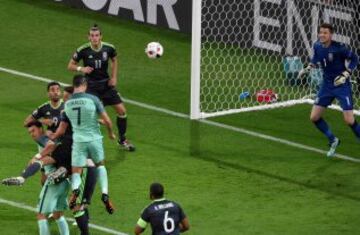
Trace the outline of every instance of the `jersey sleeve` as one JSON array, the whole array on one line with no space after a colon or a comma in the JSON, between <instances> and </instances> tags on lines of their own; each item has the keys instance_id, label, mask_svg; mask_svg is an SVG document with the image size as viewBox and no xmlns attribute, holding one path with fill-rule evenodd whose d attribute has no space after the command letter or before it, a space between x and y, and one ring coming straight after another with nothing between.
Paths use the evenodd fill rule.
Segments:
<instances>
[{"instance_id":1,"label":"jersey sleeve","mask_svg":"<svg viewBox=\"0 0 360 235\"><path fill-rule=\"evenodd\" d=\"M105 110L103 105L99 99L95 96L93 96L93 100L96 107L96 110L98 114L100 114L104 112Z\"/></svg>"},{"instance_id":2,"label":"jersey sleeve","mask_svg":"<svg viewBox=\"0 0 360 235\"><path fill-rule=\"evenodd\" d=\"M32 117L37 120L43 117L44 117L45 112L44 111L44 106L40 106L32 112Z\"/></svg>"},{"instance_id":3,"label":"jersey sleeve","mask_svg":"<svg viewBox=\"0 0 360 235\"><path fill-rule=\"evenodd\" d=\"M141 227L142 228L146 228L146 227L150 220L150 216L148 211L146 207L141 214L141 215L138 221L137 220L137 225Z\"/></svg>"},{"instance_id":4,"label":"jersey sleeve","mask_svg":"<svg viewBox=\"0 0 360 235\"><path fill-rule=\"evenodd\" d=\"M320 62L319 55L317 49L316 42L313 46L313 55L311 59L311 64L316 65L317 65L318 62Z\"/></svg>"},{"instance_id":5,"label":"jersey sleeve","mask_svg":"<svg viewBox=\"0 0 360 235\"><path fill-rule=\"evenodd\" d=\"M76 50L73 55L72 58L74 61L78 62L82 59L83 55L82 50Z\"/></svg>"},{"instance_id":6,"label":"jersey sleeve","mask_svg":"<svg viewBox=\"0 0 360 235\"><path fill-rule=\"evenodd\" d=\"M65 112L64 110L61 114L60 119L60 121L67 122L65 123L71 124L71 123L68 117Z\"/></svg>"},{"instance_id":7,"label":"jersey sleeve","mask_svg":"<svg viewBox=\"0 0 360 235\"><path fill-rule=\"evenodd\" d=\"M45 147L48 141L50 140L48 136L44 135L40 136L36 141L41 147Z\"/></svg>"},{"instance_id":8,"label":"jersey sleeve","mask_svg":"<svg viewBox=\"0 0 360 235\"><path fill-rule=\"evenodd\" d=\"M186 215L180 205L178 205L179 209L179 217L180 221L181 221L186 218Z\"/></svg>"},{"instance_id":9,"label":"jersey sleeve","mask_svg":"<svg viewBox=\"0 0 360 235\"><path fill-rule=\"evenodd\" d=\"M116 57L117 56L117 52L115 47L111 47L110 51L109 52L109 57L112 58Z\"/></svg>"},{"instance_id":10,"label":"jersey sleeve","mask_svg":"<svg viewBox=\"0 0 360 235\"><path fill-rule=\"evenodd\" d=\"M345 59L350 61L348 67L351 71L355 70L358 65L359 61L358 57L354 52L353 53L349 47L344 45L342 52L343 52L343 57L344 55Z\"/></svg>"}]
</instances>

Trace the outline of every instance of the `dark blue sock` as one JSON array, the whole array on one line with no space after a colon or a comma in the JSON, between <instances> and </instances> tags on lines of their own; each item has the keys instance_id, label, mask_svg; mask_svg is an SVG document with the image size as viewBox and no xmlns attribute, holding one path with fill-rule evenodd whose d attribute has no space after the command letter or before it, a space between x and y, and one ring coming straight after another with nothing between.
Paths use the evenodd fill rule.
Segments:
<instances>
[{"instance_id":1,"label":"dark blue sock","mask_svg":"<svg viewBox=\"0 0 360 235\"><path fill-rule=\"evenodd\" d=\"M359 138L360 138L360 126L356 121L355 119L355 122L351 125L350 126L355 135Z\"/></svg>"},{"instance_id":2,"label":"dark blue sock","mask_svg":"<svg viewBox=\"0 0 360 235\"><path fill-rule=\"evenodd\" d=\"M314 122L315 126L329 139L329 142L333 142L335 138L334 134L332 133L324 119L320 118L320 119Z\"/></svg>"},{"instance_id":3,"label":"dark blue sock","mask_svg":"<svg viewBox=\"0 0 360 235\"><path fill-rule=\"evenodd\" d=\"M27 178L33 175L41 169L41 167L42 167L40 162L38 161L36 161L30 165L25 169L21 175L22 175L22 177L26 179Z\"/></svg>"}]
</instances>

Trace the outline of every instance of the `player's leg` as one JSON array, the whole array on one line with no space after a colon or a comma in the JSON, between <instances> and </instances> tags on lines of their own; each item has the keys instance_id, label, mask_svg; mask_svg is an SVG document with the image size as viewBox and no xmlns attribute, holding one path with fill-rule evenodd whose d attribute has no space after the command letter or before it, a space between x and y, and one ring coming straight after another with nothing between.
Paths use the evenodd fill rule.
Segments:
<instances>
[{"instance_id":1,"label":"player's leg","mask_svg":"<svg viewBox=\"0 0 360 235\"><path fill-rule=\"evenodd\" d=\"M314 124L318 130L322 132L328 139L330 147L329 153L334 152L339 143L339 139L334 136L336 135L333 134L325 120L321 117L325 111L326 107L330 105L333 101L335 97L332 90L323 85L320 89L319 91L310 115L310 119Z\"/></svg>"},{"instance_id":2,"label":"player's leg","mask_svg":"<svg viewBox=\"0 0 360 235\"><path fill-rule=\"evenodd\" d=\"M39 235L50 235L50 230L49 226L48 221L45 215L38 213L37 216L37 220L39 231Z\"/></svg>"},{"instance_id":3,"label":"player's leg","mask_svg":"<svg viewBox=\"0 0 360 235\"><path fill-rule=\"evenodd\" d=\"M59 234L62 235L68 235L70 234L69 229L68 223L67 222L62 211L57 211L53 213L53 217L55 220L57 224L59 230Z\"/></svg>"},{"instance_id":4,"label":"player's leg","mask_svg":"<svg viewBox=\"0 0 360 235\"><path fill-rule=\"evenodd\" d=\"M37 207L37 217L39 229L39 234L42 235L50 235L50 231L46 215L47 215L53 212L55 207L56 207L56 189L55 191L56 186L54 185L49 185L47 181L46 181L41 190Z\"/></svg>"},{"instance_id":5,"label":"player's leg","mask_svg":"<svg viewBox=\"0 0 360 235\"><path fill-rule=\"evenodd\" d=\"M81 233L81 235L89 235L89 218L87 213L87 209L85 208L86 209L82 209L74 211L74 217L77 223L77 225Z\"/></svg>"},{"instance_id":6,"label":"player's leg","mask_svg":"<svg viewBox=\"0 0 360 235\"><path fill-rule=\"evenodd\" d=\"M351 128L357 138L360 138L360 126L357 122L354 116L353 109L353 103L351 87L349 86L347 87L343 87L343 89L339 89L337 96L337 98L343 111L343 115L345 123Z\"/></svg>"},{"instance_id":7,"label":"player's leg","mask_svg":"<svg viewBox=\"0 0 360 235\"><path fill-rule=\"evenodd\" d=\"M331 143L336 139L334 138L336 138L330 129L328 125L324 119L323 120L322 116L326 109L325 107L317 105L314 105L311 112L310 117L310 119L314 124L317 128L319 130L328 138L330 144Z\"/></svg>"},{"instance_id":8,"label":"player's leg","mask_svg":"<svg viewBox=\"0 0 360 235\"><path fill-rule=\"evenodd\" d=\"M102 139L100 139L91 142L91 146L89 146L90 155L96 166L97 176L98 181L101 189L102 194L101 198L106 207L106 209L111 215L114 211L114 208L109 198L108 187L108 179L107 170L104 164L104 155Z\"/></svg>"},{"instance_id":9,"label":"player's leg","mask_svg":"<svg viewBox=\"0 0 360 235\"><path fill-rule=\"evenodd\" d=\"M93 162L89 158L88 160L88 166L86 169L85 181L85 185L80 206L82 206L76 211L74 211L74 217L76 221L77 225L81 232L81 235L88 235L89 233L89 215L87 207L91 203L91 199L95 188L97 177L96 167L95 166ZM84 170L85 172L85 167Z\"/></svg>"},{"instance_id":10,"label":"player's leg","mask_svg":"<svg viewBox=\"0 0 360 235\"><path fill-rule=\"evenodd\" d=\"M343 111L344 120L347 125L351 128L354 133L356 137L360 139L360 126L357 122L354 116L354 114L352 110L346 110L348 111Z\"/></svg>"},{"instance_id":11,"label":"player's leg","mask_svg":"<svg viewBox=\"0 0 360 235\"><path fill-rule=\"evenodd\" d=\"M113 88L109 89L108 89L102 94L101 99L105 106L107 105L111 105L114 109L117 114L116 124L117 124L119 138L118 142L121 147L128 151L134 151L135 149L134 145L130 143L126 137L127 125L127 112L124 104L118 92Z\"/></svg>"},{"instance_id":12,"label":"player's leg","mask_svg":"<svg viewBox=\"0 0 360 235\"><path fill-rule=\"evenodd\" d=\"M82 168L86 166L86 161L88 154L88 147L89 143L85 142L81 143L74 142L72 148L72 157L71 161L72 169L71 183L72 193L70 197L69 203L70 209L74 208L76 204L76 201L80 193L81 178Z\"/></svg>"},{"instance_id":13,"label":"player's leg","mask_svg":"<svg viewBox=\"0 0 360 235\"><path fill-rule=\"evenodd\" d=\"M2 184L10 186L14 185L18 186L23 185L26 179L32 176L38 172L43 166L48 165L55 163L55 161L50 157L45 157L40 160L36 160L31 162L30 163L24 170L21 174L21 175L17 177L13 177L7 178L2 180Z\"/></svg>"}]
</instances>

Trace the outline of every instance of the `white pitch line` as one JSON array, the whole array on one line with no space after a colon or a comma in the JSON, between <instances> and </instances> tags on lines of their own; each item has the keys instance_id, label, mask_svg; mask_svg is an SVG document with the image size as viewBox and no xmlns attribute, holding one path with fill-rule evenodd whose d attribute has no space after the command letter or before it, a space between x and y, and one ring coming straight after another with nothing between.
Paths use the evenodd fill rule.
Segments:
<instances>
[{"instance_id":1,"label":"white pitch line","mask_svg":"<svg viewBox=\"0 0 360 235\"><path fill-rule=\"evenodd\" d=\"M27 205L23 203L20 203L0 198L0 203L8 205L14 207L30 211L35 212L37 212L37 209L33 207ZM124 233L108 228L94 224L89 223L89 227L94 229L100 231L110 234L119 235L129 235L125 233ZM74 222L75 220L76 219L70 218L66 218L67 221Z\"/></svg>"},{"instance_id":2,"label":"white pitch line","mask_svg":"<svg viewBox=\"0 0 360 235\"><path fill-rule=\"evenodd\" d=\"M259 138L264 139L301 149L321 154L322 155L326 155L327 151L316 148L291 141L284 139L252 131L242 128L240 128L220 123L205 119L203 119L198 122L204 123L211 126L215 126L221 128L229 130L248 135ZM173 116L186 119L190 119L189 115L177 112L163 108L129 99L123 98L123 100L127 103L147 109L167 114ZM46 82L55 81L50 79L38 76L2 67L0 67L0 71L19 76L39 81ZM336 153L333 157L353 162L360 163L360 159L345 155ZM63 83L59 83L63 86L69 86L69 84Z\"/></svg>"}]
</instances>

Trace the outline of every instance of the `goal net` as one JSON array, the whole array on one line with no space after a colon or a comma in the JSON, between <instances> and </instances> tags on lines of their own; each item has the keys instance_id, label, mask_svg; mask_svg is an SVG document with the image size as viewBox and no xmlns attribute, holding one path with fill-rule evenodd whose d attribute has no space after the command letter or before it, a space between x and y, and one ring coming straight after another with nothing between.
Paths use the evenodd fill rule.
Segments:
<instances>
[{"instance_id":1,"label":"goal net","mask_svg":"<svg viewBox=\"0 0 360 235\"><path fill-rule=\"evenodd\" d=\"M358 0L193 0L192 62L191 101L191 118L196 119L247 111L259 110L282 107L305 103L312 103L322 80L322 71L314 68L310 75L299 79L297 75L302 68L307 65L312 55L312 45L317 39L318 26L323 22L332 23L335 27L334 40L348 44L356 53L360 55L360 26L359 15L360 9ZM360 89L359 74L357 69L352 76L355 109L360 103L358 98ZM331 107L337 109L341 109L335 102Z\"/></svg>"}]
</instances>

